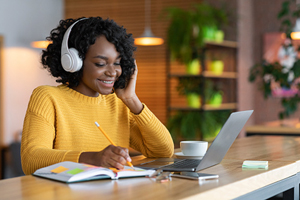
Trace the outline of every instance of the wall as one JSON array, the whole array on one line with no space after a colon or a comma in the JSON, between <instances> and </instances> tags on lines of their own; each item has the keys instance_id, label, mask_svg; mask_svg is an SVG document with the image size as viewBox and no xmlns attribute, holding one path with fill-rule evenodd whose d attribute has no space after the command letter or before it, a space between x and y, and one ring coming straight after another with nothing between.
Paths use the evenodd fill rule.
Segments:
<instances>
[{"instance_id":1,"label":"wall","mask_svg":"<svg viewBox=\"0 0 300 200\"><path fill-rule=\"evenodd\" d=\"M64 0L58 0L0 0L0 33L4 38L4 46L2 66L1 72L2 72L1 80L2 86L2 99L0 99L3 106L3 123L4 127L1 127L3 133L0 139L1 144L8 144L14 140L14 136L18 131L22 130L23 122L29 99L33 89L38 86L43 84L52 85L56 85L55 80L49 76L47 70L43 69L40 60L41 49L35 49L30 46L30 43L35 40L43 40L64 16Z\"/></svg>"},{"instance_id":2,"label":"wall","mask_svg":"<svg viewBox=\"0 0 300 200\"><path fill-rule=\"evenodd\" d=\"M238 12L237 16L238 20L238 42L239 46L238 51L238 62L237 60L238 66L238 110L250 110L254 109L253 84L249 83L248 78L248 73L250 68L253 64L253 31L254 33L253 26L253 4L252 0L238 0ZM253 124L254 120L254 113L247 122L245 126ZM243 130L239 136L244 138L245 134L245 130Z\"/></svg>"}]
</instances>

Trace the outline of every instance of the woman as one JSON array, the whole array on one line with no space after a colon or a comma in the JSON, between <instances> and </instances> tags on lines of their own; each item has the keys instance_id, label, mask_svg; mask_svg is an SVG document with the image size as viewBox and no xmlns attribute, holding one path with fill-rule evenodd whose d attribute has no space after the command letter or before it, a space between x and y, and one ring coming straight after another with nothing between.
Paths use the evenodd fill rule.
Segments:
<instances>
[{"instance_id":1,"label":"woman","mask_svg":"<svg viewBox=\"0 0 300 200\"><path fill-rule=\"evenodd\" d=\"M123 168L127 161L131 161L127 149L131 147L148 157L169 157L173 155L174 147L172 139L167 129L144 104L140 101L135 92L137 69L133 54L134 50L132 34L126 34L126 29L117 25L113 20L92 17L76 20L72 19L62 20L57 28L51 31L49 38L52 42L42 54L42 64L61 85L57 86L40 86L34 90L29 103L24 122L21 151L22 167L25 174L31 174L37 169L56 163L64 161L79 162L107 167ZM94 122L98 122L117 146L113 146L98 129Z\"/></svg>"}]
</instances>

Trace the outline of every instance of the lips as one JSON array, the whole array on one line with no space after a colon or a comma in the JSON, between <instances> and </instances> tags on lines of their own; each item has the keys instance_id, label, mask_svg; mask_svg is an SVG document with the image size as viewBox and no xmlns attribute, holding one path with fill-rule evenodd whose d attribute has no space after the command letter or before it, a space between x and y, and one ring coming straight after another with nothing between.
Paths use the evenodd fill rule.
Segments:
<instances>
[{"instance_id":1,"label":"lips","mask_svg":"<svg viewBox=\"0 0 300 200\"><path fill-rule=\"evenodd\" d=\"M111 84L115 81L110 81L100 80L102 82L107 84Z\"/></svg>"},{"instance_id":2,"label":"lips","mask_svg":"<svg viewBox=\"0 0 300 200\"><path fill-rule=\"evenodd\" d=\"M98 79L102 86L110 88L113 87L115 81L113 80L102 80Z\"/></svg>"}]
</instances>

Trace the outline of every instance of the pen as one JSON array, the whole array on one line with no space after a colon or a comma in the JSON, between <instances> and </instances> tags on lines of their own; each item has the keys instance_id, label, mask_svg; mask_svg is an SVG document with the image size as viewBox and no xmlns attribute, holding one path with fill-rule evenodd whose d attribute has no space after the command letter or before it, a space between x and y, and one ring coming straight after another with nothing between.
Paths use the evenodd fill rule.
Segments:
<instances>
[{"instance_id":1,"label":"pen","mask_svg":"<svg viewBox=\"0 0 300 200\"><path fill-rule=\"evenodd\" d=\"M109 141L112 145L117 146L109 137L106 133L100 126L96 121L95 123L96 125L99 129ZM127 161L127 163L130 167L134 169L134 168L131 162Z\"/></svg>"}]
</instances>

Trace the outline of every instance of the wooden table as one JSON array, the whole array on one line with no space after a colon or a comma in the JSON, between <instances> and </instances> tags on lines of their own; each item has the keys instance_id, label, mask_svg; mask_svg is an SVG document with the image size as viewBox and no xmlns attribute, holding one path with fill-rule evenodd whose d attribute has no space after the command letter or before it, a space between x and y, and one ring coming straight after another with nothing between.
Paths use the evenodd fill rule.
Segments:
<instances>
[{"instance_id":1,"label":"wooden table","mask_svg":"<svg viewBox=\"0 0 300 200\"><path fill-rule=\"evenodd\" d=\"M246 134L247 136L258 135L272 135L291 136L300 136L300 123L299 119L295 118L296 119L279 120L268 122L261 124L249 126L246 127Z\"/></svg>"},{"instance_id":2,"label":"wooden table","mask_svg":"<svg viewBox=\"0 0 300 200\"><path fill-rule=\"evenodd\" d=\"M225 155L224 159L242 159L246 160L247 159L251 160L286 161L300 161L300 137L294 136L252 136L250 137L246 137L237 139L233 144L226 155Z\"/></svg>"},{"instance_id":3,"label":"wooden table","mask_svg":"<svg viewBox=\"0 0 300 200\"><path fill-rule=\"evenodd\" d=\"M0 199L66 199L120 199L124 200L129 199L221 199L254 199L255 195L261 198L267 198L281 192L295 187L296 198L299 198L299 178L297 173L300 171L300 164L295 161L300 161L300 138L296 137L253 136L253 137L237 139L223 161L217 165L201 171L204 173L212 173L219 174L219 179L203 181L198 181L176 178L164 183L156 182L155 179L147 178L134 178L115 180L104 180L67 184L53 181L32 176L27 176L3 180L0 181ZM242 169L242 162L247 159L268 160L269 164L268 170L248 170ZM133 159L133 164L140 163L144 157L138 156Z\"/></svg>"}]
</instances>

